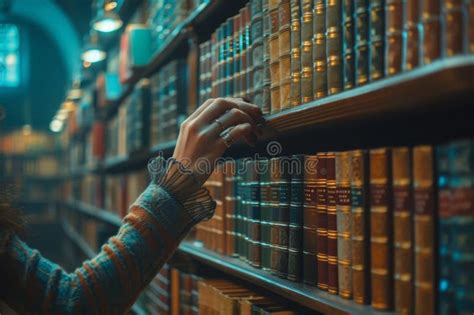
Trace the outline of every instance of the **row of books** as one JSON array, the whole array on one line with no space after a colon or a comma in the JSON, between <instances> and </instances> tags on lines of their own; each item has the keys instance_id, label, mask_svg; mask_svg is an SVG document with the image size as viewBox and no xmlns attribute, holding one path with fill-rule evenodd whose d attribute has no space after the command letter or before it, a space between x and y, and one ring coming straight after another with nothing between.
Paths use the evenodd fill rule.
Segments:
<instances>
[{"instance_id":1,"label":"row of books","mask_svg":"<svg viewBox=\"0 0 474 315\"><path fill-rule=\"evenodd\" d=\"M441 314L463 313L474 308L474 287L470 281L473 275L474 213L474 141L464 140L434 147L429 145L322 153L268 159L227 161L216 169L206 184L217 203L216 213L212 219L197 226L196 238L213 251L242 259L253 266L290 280L304 283L362 304L370 303L377 310L395 310L400 313L435 314L436 300Z\"/></svg>"},{"instance_id":2,"label":"row of books","mask_svg":"<svg viewBox=\"0 0 474 315\"><path fill-rule=\"evenodd\" d=\"M47 177L56 176L60 174L60 162L56 156L52 155L37 156L34 158L26 158L22 159L17 156L11 156L5 155L0 157L0 172L1 176L12 176L17 177L24 176Z\"/></svg>"},{"instance_id":3,"label":"row of books","mask_svg":"<svg viewBox=\"0 0 474 315\"><path fill-rule=\"evenodd\" d=\"M201 44L200 84L199 89L201 100L211 97L246 97L261 107L264 113L273 113L350 89L405 71L429 64L438 59L466 53L474 53L473 10L474 5L469 1L442 0L438 1L399 0L375 1L251 0L237 15L229 19L218 28L209 41Z\"/></svg>"},{"instance_id":4,"label":"row of books","mask_svg":"<svg viewBox=\"0 0 474 315\"><path fill-rule=\"evenodd\" d=\"M36 154L48 151L56 150L59 146L59 144L53 136L44 132L42 132L31 130L31 127L24 127L23 129L11 132L3 132L0 138L0 154L5 155L23 155L28 156L31 154Z\"/></svg>"}]
</instances>

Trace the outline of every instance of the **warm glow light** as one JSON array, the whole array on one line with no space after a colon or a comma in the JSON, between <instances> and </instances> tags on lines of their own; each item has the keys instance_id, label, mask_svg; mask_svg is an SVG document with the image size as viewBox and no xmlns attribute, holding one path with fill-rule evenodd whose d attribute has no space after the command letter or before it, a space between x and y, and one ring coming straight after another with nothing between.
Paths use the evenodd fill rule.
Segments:
<instances>
[{"instance_id":1,"label":"warm glow light","mask_svg":"<svg viewBox=\"0 0 474 315\"><path fill-rule=\"evenodd\" d=\"M32 131L32 129L31 125L27 124L25 124L22 128L22 134L26 136L31 135Z\"/></svg>"},{"instance_id":2,"label":"warm glow light","mask_svg":"<svg viewBox=\"0 0 474 315\"><path fill-rule=\"evenodd\" d=\"M104 8L105 8L106 11L111 11L115 9L118 5L116 1L111 1L107 3Z\"/></svg>"},{"instance_id":3,"label":"warm glow light","mask_svg":"<svg viewBox=\"0 0 474 315\"><path fill-rule=\"evenodd\" d=\"M64 110L68 112L74 111L76 107L76 106L75 102L68 100L69 101L65 101L62 105L62 110Z\"/></svg>"},{"instance_id":4,"label":"warm glow light","mask_svg":"<svg viewBox=\"0 0 474 315\"><path fill-rule=\"evenodd\" d=\"M121 20L120 16L115 13L110 11L106 11L105 13L97 17L93 22L93 28L97 31L105 33L107 33L115 31L121 28L123 24L122 20Z\"/></svg>"},{"instance_id":5,"label":"warm glow light","mask_svg":"<svg viewBox=\"0 0 474 315\"><path fill-rule=\"evenodd\" d=\"M83 64L84 69L85 68L89 68L91 65L91 63L87 61L84 61Z\"/></svg>"},{"instance_id":6,"label":"warm glow light","mask_svg":"<svg viewBox=\"0 0 474 315\"><path fill-rule=\"evenodd\" d=\"M11 66L15 65L17 62L17 58L15 54L8 54L6 57L6 65Z\"/></svg>"},{"instance_id":7,"label":"warm glow light","mask_svg":"<svg viewBox=\"0 0 474 315\"><path fill-rule=\"evenodd\" d=\"M106 52L97 48L91 48L93 49L89 49L83 52L82 57L83 60L92 63L94 63L102 61L106 59Z\"/></svg>"},{"instance_id":8,"label":"warm glow light","mask_svg":"<svg viewBox=\"0 0 474 315\"><path fill-rule=\"evenodd\" d=\"M59 110L57 114L56 113L56 117L55 119L63 121L68 117L68 111L64 110Z\"/></svg>"},{"instance_id":9,"label":"warm glow light","mask_svg":"<svg viewBox=\"0 0 474 315\"><path fill-rule=\"evenodd\" d=\"M50 124L50 130L54 132L60 132L63 126L63 123L59 120L55 120L57 119L53 120Z\"/></svg>"},{"instance_id":10,"label":"warm glow light","mask_svg":"<svg viewBox=\"0 0 474 315\"><path fill-rule=\"evenodd\" d=\"M68 96L68 98L72 100L79 100L82 96L82 90L79 88L73 88L69 91Z\"/></svg>"}]
</instances>

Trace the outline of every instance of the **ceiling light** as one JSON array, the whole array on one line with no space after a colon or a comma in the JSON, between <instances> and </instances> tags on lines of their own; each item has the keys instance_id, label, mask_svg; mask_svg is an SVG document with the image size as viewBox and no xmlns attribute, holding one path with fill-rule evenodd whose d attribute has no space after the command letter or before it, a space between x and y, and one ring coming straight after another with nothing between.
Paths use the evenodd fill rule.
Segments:
<instances>
[{"instance_id":1,"label":"ceiling light","mask_svg":"<svg viewBox=\"0 0 474 315\"><path fill-rule=\"evenodd\" d=\"M111 11L115 9L118 5L117 1L111 1L107 3L106 3L104 7L105 10L107 11Z\"/></svg>"},{"instance_id":2,"label":"ceiling light","mask_svg":"<svg viewBox=\"0 0 474 315\"><path fill-rule=\"evenodd\" d=\"M32 129L31 125L27 124L25 124L24 126L23 124L22 131L23 135L27 136L32 134Z\"/></svg>"},{"instance_id":3,"label":"ceiling light","mask_svg":"<svg viewBox=\"0 0 474 315\"><path fill-rule=\"evenodd\" d=\"M91 63L96 63L105 60L107 56L106 52L103 50L98 46L94 46L90 45L90 46L86 48L82 54L82 60Z\"/></svg>"},{"instance_id":4,"label":"ceiling light","mask_svg":"<svg viewBox=\"0 0 474 315\"><path fill-rule=\"evenodd\" d=\"M113 32L121 28L123 24L123 23L119 15L112 11L105 11L93 21L93 28L97 31L105 33Z\"/></svg>"},{"instance_id":5,"label":"ceiling light","mask_svg":"<svg viewBox=\"0 0 474 315\"><path fill-rule=\"evenodd\" d=\"M60 120L54 119L50 124L50 130L57 133L58 132L60 132L62 130L63 124Z\"/></svg>"}]
</instances>

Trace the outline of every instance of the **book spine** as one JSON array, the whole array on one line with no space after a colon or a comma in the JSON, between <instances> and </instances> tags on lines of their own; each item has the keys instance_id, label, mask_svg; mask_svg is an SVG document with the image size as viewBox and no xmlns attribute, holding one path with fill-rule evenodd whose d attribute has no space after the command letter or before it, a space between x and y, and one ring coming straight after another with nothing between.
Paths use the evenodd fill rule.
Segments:
<instances>
[{"instance_id":1,"label":"book spine","mask_svg":"<svg viewBox=\"0 0 474 315\"><path fill-rule=\"evenodd\" d=\"M299 0L290 0L291 12L291 74L290 95L290 99L292 108L301 104L301 9Z\"/></svg>"},{"instance_id":2,"label":"book spine","mask_svg":"<svg viewBox=\"0 0 474 315\"><path fill-rule=\"evenodd\" d=\"M279 8L280 0L269 0L269 11L271 22L271 31L269 39L270 53L270 65L271 87L271 112L275 113L280 111L281 98L280 95L280 64L279 55L280 51L279 46Z\"/></svg>"},{"instance_id":3,"label":"book spine","mask_svg":"<svg viewBox=\"0 0 474 315\"><path fill-rule=\"evenodd\" d=\"M248 199L247 203L248 213L247 219L248 239L248 254L247 256L250 264L257 268L261 266L261 248L260 244L261 224L260 202L259 201L260 193L259 174L257 170L257 160L252 160L247 162L247 172Z\"/></svg>"},{"instance_id":4,"label":"book spine","mask_svg":"<svg viewBox=\"0 0 474 315\"><path fill-rule=\"evenodd\" d=\"M241 252L240 259L247 263L251 263L249 259L249 253L250 241L249 228L250 224L249 219L252 206L250 202L251 196L251 186L252 184L250 178L249 161L244 159L243 163L242 186L242 196L241 223L241 235L242 233L241 242Z\"/></svg>"},{"instance_id":5,"label":"book spine","mask_svg":"<svg viewBox=\"0 0 474 315\"><path fill-rule=\"evenodd\" d=\"M326 1L319 0L314 3L313 18L313 62L312 66L313 71L312 75L313 85L313 95L314 99L318 99L327 95L327 91L328 85L327 80L326 35Z\"/></svg>"},{"instance_id":6,"label":"book spine","mask_svg":"<svg viewBox=\"0 0 474 315\"><path fill-rule=\"evenodd\" d=\"M408 147L392 148L392 163L393 211L394 251L394 303L396 312L402 314L409 314L413 313L413 257L413 251L412 240L413 236L411 186L411 163L410 150Z\"/></svg>"},{"instance_id":7,"label":"book spine","mask_svg":"<svg viewBox=\"0 0 474 315\"><path fill-rule=\"evenodd\" d=\"M351 151L351 201L352 223L352 257L353 297L355 302L359 304L367 304L370 300L370 282L368 277L370 264L369 257L369 199L369 163L367 151L359 150Z\"/></svg>"},{"instance_id":8,"label":"book spine","mask_svg":"<svg viewBox=\"0 0 474 315\"><path fill-rule=\"evenodd\" d=\"M250 28L250 4L247 4L241 11L241 24L243 28L240 40L241 44L241 68L242 66L241 82L240 83L242 91L242 96L247 97L249 96L249 91L248 89L249 85L248 81L249 63L249 47L248 47Z\"/></svg>"},{"instance_id":9,"label":"book spine","mask_svg":"<svg viewBox=\"0 0 474 315\"><path fill-rule=\"evenodd\" d=\"M234 161L225 161L225 171L224 200L224 206L226 210L225 215L225 221L226 255L233 256L236 254L235 249L235 211L236 195L235 187L236 175L236 165Z\"/></svg>"},{"instance_id":10,"label":"book spine","mask_svg":"<svg viewBox=\"0 0 474 315\"><path fill-rule=\"evenodd\" d=\"M443 52L443 56L448 57L467 52L467 48L464 41L467 30L466 15L467 12L464 9L462 0L446 0L442 2L442 13L443 25L442 36L444 43L442 44Z\"/></svg>"},{"instance_id":11,"label":"book spine","mask_svg":"<svg viewBox=\"0 0 474 315\"><path fill-rule=\"evenodd\" d=\"M386 9L385 7L386 15L385 25L386 45L385 56L386 64L385 73L388 75L392 75L402 71L403 34L403 10L404 0L386 0Z\"/></svg>"},{"instance_id":12,"label":"book spine","mask_svg":"<svg viewBox=\"0 0 474 315\"><path fill-rule=\"evenodd\" d=\"M355 38L354 5L354 0L343 0L343 15L342 19L343 23L343 56L344 60L343 64L344 74L344 89L352 89L355 85L355 54L354 50L355 46Z\"/></svg>"},{"instance_id":13,"label":"book spine","mask_svg":"<svg viewBox=\"0 0 474 315\"><path fill-rule=\"evenodd\" d=\"M243 246L245 237L243 229L244 222L243 213L244 206L245 200L244 193L245 195L244 178L244 166L242 160L237 160L236 179L236 191L235 220L235 246L236 256L243 260L244 260Z\"/></svg>"},{"instance_id":14,"label":"book spine","mask_svg":"<svg viewBox=\"0 0 474 315\"><path fill-rule=\"evenodd\" d=\"M464 9L466 16L466 27L467 31L465 33L465 37L464 41L466 42L467 49L467 53L471 54L474 53L474 31L472 26L474 23L474 4L472 1L468 0L464 0Z\"/></svg>"},{"instance_id":15,"label":"book spine","mask_svg":"<svg viewBox=\"0 0 474 315\"><path fill-rule=\"evenodd\" d=\"M338 294L338 267L337 262L338 258L337 253L337 206L336 183L336 154L333 152L327 152L326 157L327 183L327 244L328 266L328 292L332 294Z\"/></svg>"},{"instance_id":16,"label":"book spine","mask_svg":"<svg viewBox=\"0 0 474 315\"><path fill-rule=\"evenodd\" d=\"M316 159L316 204L317 218L316 216L317 240L317 286L322 290L328 290L328 243L327 239L328 234L327 201L327 154L323 152L317 154ZM309 167L312 164L308 164Z\"/></svg>"},{"instance_id":17,"label":"book spine","mask_svg":"<svg viewBox=\"0 0 474 315\"><path fill-rule=\"evenodd\" d=\"M337 229L338 267L339 293L343 298L352 299L352 257L351 234L352 225L351 210L351 189L350 180L351 168L350 152L341 152L336 154L336 183L337 189L336 193L337 201Z\"/></svg>"},{"instance_id":18,"label":"book spine","mask_svg":"<svg viewBox=\"0 0 474 315\"><path fill-rule=\"evenodd\" d=\"M460 314L469 314L473 308L474 292L474 286L471 280L474 274L472 266L474 266L474 258L472 253L474 252L474 144L473 140L462 140L451 143L450 148L449 160L450 176L450 186L452 194L451 205L451 209L452 217L450 238L453 243L449 245L452 249L452 265L450 277L453 287L455 293L454 300L456 307L455 313Z\"/></svg>"},{"instance_id":19,"label":"book spine","mask_svg":"<svg viewBox=\"0 0 474 315\"><path fill-rule=\"evenodd\" d=\"M199 102L200 104L204 103L205 99L205 82L206 68L205 70L206 62L206 49L208 42L204 42L199 45Z\"/></svg>"},{"instance_id":20,"label":"book spine","mask_svg":"<svg viewBox=\"0 0 474 315\"><path fill-rule=\"evenodd\" d=\"M271 84L270 61L270 43L269 39L271 32L271 18L269 10L269 0L262 0L263 24L263 85L262 92L262 110L263 114L269 114L271 111L271 94L270 90Z\"/></svg>"},{"instance_id":21,"label":"book spine","mask_svg":"<svg viewBox=\"0 0 474 315\"><path fill-rule=\"evenodd\" d=\"M370 65L369 67L370 81L374 81L384 77L385 63L384 57L385 29L384 25L385 23L384 17L385 13L384 0L370 0L370 4L369 8L370 14L369 26L370 34Z\"/></svg>"},{"instance_id":22,"label":"book spine","mask_svg":"<svg viewBox=\"0 0 474 315\"><path fill-rule=\"evenodd\" d=\"M359 86L366 84L368 82L369 74L369 19L368 0L355 0L355 61L356 85Z\"/></svg>"},{"instance_id":23,"label":"book spine","mask_svg":"<svg viewBox=\"0 0 474 315\"><path fill-rule=\"evenodd\" d=\"M435 310L435 289L434 291L435 271L434 222L435 218L434 197L433 150L431 146L417 146L413 150L414 206L414 235L415 277L414 281L415 295L415 301L423 301L423 303L415 303L415 314L433 314Z\"/></svg>"},{"instance_id":24,"label":"book spine","mask_svg":"<svg viewBox=\"0 0 474 315\"><path fill-rule=\"evenodd\" d=\"M251 0L251 39L252 43L251 54L251 72L252 102L258 106L263 110L263 46L263 13L262 0Z\"/></svg>"},{"instance_id":25,"label":"book spine","mask_svg":"<svg viewBox=\"0 0 474 315\"><path fill-rule=\"evenodd\" d=\"M438 225L438 251L439 255L438 259L439 263L438 294L438 314L455 314L454 291L452 280L450 274L453 267L452 262L451 225L453 214L451 210L452 199L450 185L450 168L449 161L450 145L442 145L437 147L436 152L437 177L438 189L438 212L439 216Z\"/></svg>"},{"instance_id":26,"label":"book spine","mask_svg":"<svg viewBox=\"0 0 474 315\"><path fill-rule=\"evenodd\" d=\"M302 68L301 77L301 103L307 103L313 100L313 45L312 41L313 23L313 15L312 11L313 5L313 0L302 0L301 5L301 70Z\"/></svg>"},{"instance_id":27,"label":"book spine","mask_svg":"<svg viewBox=\"0 0 474 315\"><path fill-rule=\"evenodd\" d=\"M342 30L342 0L328 0L327 3L326 26L326 32L327 44L326 48L327 62L327 75L328 93L329 95L341 92L343 89L343 68L342 37L343 39Z\"/></svg>"},{"instance_id":28,"label":"book spine","mask_svg":"<svg viewBox=\"0 0 474 315\"><path fill-rule=\"evenodd\" d=\"M217 30L217 34L218 58L218 62L217 69L218 73L217 86L217 95L218 97L222 97L225 95L224 92L223 84L225 76L225 24L222 24Z\"/></svg>"},{"instance_id":29,"label":"book spine","mask_svg":"<svg viewBox=\"0 0 474 315\"><path fill-rule=\"evenodd\" d=\"M219 49L218 38L217 29L211 36L211 63L212 61L211 70L211 95L215 98L219 96L218 91L219 70L218 64L219 62Z\"/></svg>"},{"instance_id":30,"label":"book spine","mask_svg":"<svg viewBox=\"0 0 474 315\"><path fill-rule=\"evenodd\" d=\"M420 0L420 19L421 39L421 60L422 64L429 64L441 57L441 18L440 13L441 7L440 0Z\"/></svg>"},{"instance_id":31,"label":"book spine","mask_svg":"<svg viewBox=\"0 0 474 315\"><path fill-rule=\"evenodd\" d=\"M288 274L287 278L292 281L301 281L302 269L302 240L303 218L304 192L304 155L295 155L290 159L292 160L290 172L290 176L291 180L290 185L290 204L288 248Z\"/></svg>"},{"instance_id":32,"label":"book spine","mask_svg":"<svg viewBox=\"0 0 474 315\"><path fill-rule=\"evenodd\" d=\"M317 259L317 255L318 249L317 245L318 241L317 230L318 215L317 208L317 167L319 163L318 159L316 155L307 155L305 158L305 165L309 165L313 167L305 167L304 190L303 226L303 283L314 286L317 284L317 266L319 270Z\"/></svg>"},{"instance_id":33,"label":"book spine","mask_svg":"<svg viewBox=\"0 0 474 315\"><path fill-rule=\"evenodd\" d=\"M419 65L420 51L420 43L419 20L419 0L406 0L405 8L404 13L405 13L404 24L403 28L405 33L403 47L403 68L405 71L413 69Z\"/></svg>"},{"instance_id":34,"label":"book spine","mask_svg":"<svg viewBox=\"0 0 474 315\"><path fill-rule=\"evenodd\" d=\"M241 83L241 74L242 76L241 67L241 44L240 39L242 30L241 23L241 17L240 13L233 17L233 28L234 32L233 37L233 48L234 54L233 71L234 75L233 80L233 97L241 97L242 90L240 85Z\"/></svg>"},{"instance_id":35,"label":"book spine","mask_svg":"<svg viewBox=\"0 0 474 315\"><path fill-rule=\"evenodd\" d=\"M232 97L234 92L233 91L234 67L234 44L233 46L234 32L233 27L234 25L233 18L228 18L226 22L226 37L225 41L226 49L225 74L225 97Z\"/></svg>"},{"instance_id":36,"label":"book spine","mask_svg":"<svg viewBox=\"0 0 474 315\"><path fill-rule=\"evenodd\" d=\"M265 159L263 160L259 160L259 167L261 171L260 182L260 200L261 222L261 268L266 271L270 271L271 267L271 231L272 209L270 202L271 200L270 173L270 165L269 160Z\"/></svg>"},{"instance_id":37,"label":"book spine","mask_svg":"<svg viewBox=\"0 0 474 315\"><path fill-rule=\"evenodd\" d=\"M291 11L290 0L280 0L279 11L279 36L280 80L280 111L291 107L290 95L291 79L291 26L290 22L291 18Z\"/></svg>"},{"instance_id":38,"label":"book spine","mask_svg":"<svg viewBox=\"0 0 474 315\"><path fill-rule=\"evenodd\" d=\"M392 243L391 239L392 231L391 194L391 174L390 151L385 148L370 150L370 172L371 216L370 220L371 228L371 272L372 306L378 310L388 310L392 308L393 304L392 300L393 296L392 269Z\"/></svg>"}]
</instances>

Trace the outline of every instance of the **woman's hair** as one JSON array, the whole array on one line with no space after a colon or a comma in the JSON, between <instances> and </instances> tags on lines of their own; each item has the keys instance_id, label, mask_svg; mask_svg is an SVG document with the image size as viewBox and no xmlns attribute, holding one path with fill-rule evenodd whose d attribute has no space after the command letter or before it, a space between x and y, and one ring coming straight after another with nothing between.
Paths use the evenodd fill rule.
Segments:
<instances>
[{"instance_id":1,"label":"woman's hair","mask_svg":"<svg viewBox=\"0 0 474 315\"><path fill-rule=\"evenodd\" d=\"M13 207L14 191L13 187L0 183L0 230L4 231L8 231L19 232L22 228L24 223L22 217L18 211Z\"/></svg>"}]
</instances>

